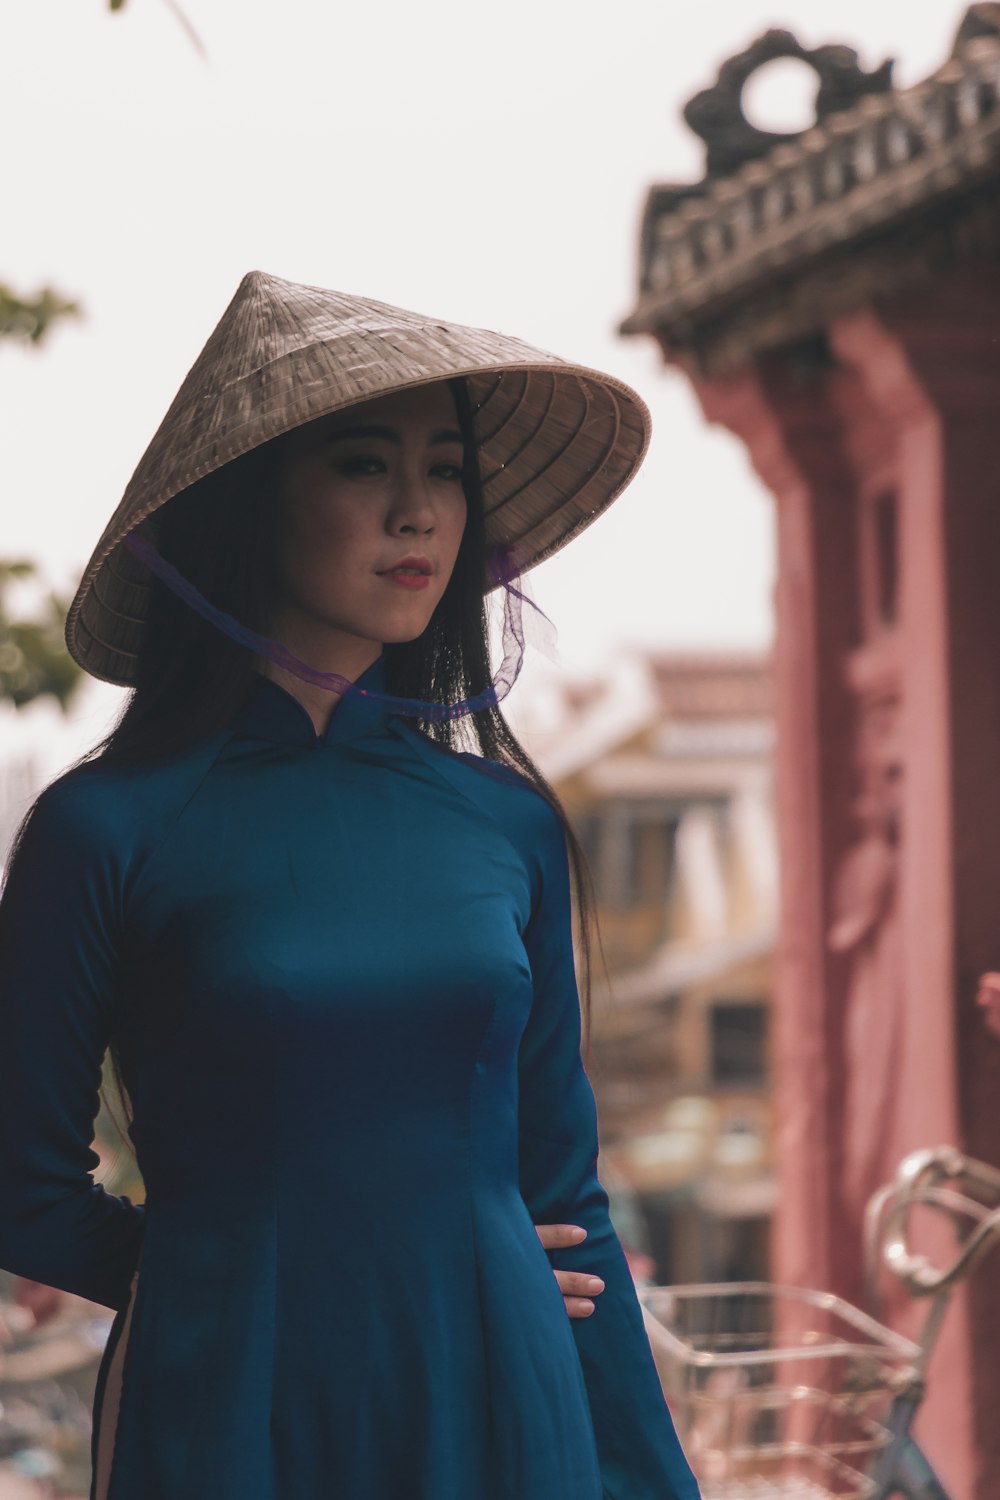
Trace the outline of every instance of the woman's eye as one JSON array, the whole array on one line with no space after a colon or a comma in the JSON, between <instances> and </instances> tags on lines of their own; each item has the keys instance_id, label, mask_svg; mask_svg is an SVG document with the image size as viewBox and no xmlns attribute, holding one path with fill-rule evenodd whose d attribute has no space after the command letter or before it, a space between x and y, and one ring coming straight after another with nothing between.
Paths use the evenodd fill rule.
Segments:
<instances>
[{"instance_id":1,"label":"woman's eye","mask_svg":"<svg viewBox=\"0 0 1000 1500\"><path fill-rule=\"evenodd\" d=\"M443 479L448 482L461 482L463 475L462 466L459 464L439 464L434 467L433 472L436 477Z\"/></svg>"},{"instance_id":2,"label":"woman's eye","mask_svg":"<svg viewBox=\"0 0 1000 1500\"><path fill-rule=\"evenodd\" d=\"M339 472L348 477L355 477L383 473L385 468L383 460L374 456L356 455L341 459L338 465Z\"/></svg>"}]
</instances>

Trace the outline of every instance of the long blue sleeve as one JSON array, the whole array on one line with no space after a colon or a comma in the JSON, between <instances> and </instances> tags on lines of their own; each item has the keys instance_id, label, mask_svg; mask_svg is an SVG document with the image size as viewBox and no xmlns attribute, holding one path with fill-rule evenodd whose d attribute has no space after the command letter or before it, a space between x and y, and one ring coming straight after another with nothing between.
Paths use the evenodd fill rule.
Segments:
<instances>
[{"instance_id":1,"label":"long blue sleeve","mask_svg":"<svg viewBox=\"0 0 1000 1500\"><path fill-rule=\"evenodd\" d=\"M598 1135L595 1098L580 1056L581 1020L573 957L569 869L564 834L556 816L550 814L537 852L542 886L525 939L533 975L534 1001L519 1053L520 1189L535 1223L571 1222L584 1226L588 1236L580 1245L548 1254L558 1268L596 1273L606 1281L590 1316L572 1323L586 1384L600 1461L602 1482L608 1500L697 1500L698 1486L679 1443L657 1373L628 1264L609 1215L609 1199L597 1176Z\"/></svg>"},{"instance_id":2,"label":"long blue sleeve","mask_svg":"<svg viewBox=\"0 0 1000 1500\"><path fill-rule=\"evenodd\" d=\"M0 905L0 1267L117 1309L125 1304L140 1248L145 1208L94 1184L92 1173L101 1161L92 1147L103 1058L113 1027L120 960L122 875L107 825L75 777L45 791L30 819L20 850L12 861Z\"/></svg>"}]
</instances>

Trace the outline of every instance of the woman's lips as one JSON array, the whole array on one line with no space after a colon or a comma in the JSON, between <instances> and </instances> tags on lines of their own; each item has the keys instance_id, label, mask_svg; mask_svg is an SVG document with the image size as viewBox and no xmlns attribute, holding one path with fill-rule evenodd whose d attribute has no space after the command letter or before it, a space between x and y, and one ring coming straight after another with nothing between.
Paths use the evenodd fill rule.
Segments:
<instances>
[{"instance_id":1,"label":"woman's lips","mask_svg":"<svg viewBox=\"0 0 1000 1500\"><path fill-rule=\"evenodd\" d=\"M387 581L399 587L416 590L425 588L429 585L430 577L425 571L401 567L384 571L378 575Z\"/></svg>"}]
</instances>

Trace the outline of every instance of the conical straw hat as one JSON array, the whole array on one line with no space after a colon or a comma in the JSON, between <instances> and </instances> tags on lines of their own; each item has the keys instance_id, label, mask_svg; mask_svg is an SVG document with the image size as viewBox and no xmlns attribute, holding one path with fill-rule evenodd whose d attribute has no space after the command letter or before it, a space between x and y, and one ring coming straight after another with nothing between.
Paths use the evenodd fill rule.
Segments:
<instances>
[{"instance_id":1,"label":"conical straw hat","mask_svg":"<svg viewBox=\"0 0 1000 1500\"><path fill-rule=\"evenodd\" d=\"M92 675L124 686L133 682L151 580L147 566L120 544L147 517L194 482L235 458L298 425L391 392L459 376L467 377L483 478L488 541L508 547L522 573L556 551L593 521L631 480L644 456L650 438L650 413L641 398L625 383L499 333L443 322L378 302L253 272L246 275L151 441L91 558L68 614L65 640L74 659Z\"/></svg>"}]
</instances>

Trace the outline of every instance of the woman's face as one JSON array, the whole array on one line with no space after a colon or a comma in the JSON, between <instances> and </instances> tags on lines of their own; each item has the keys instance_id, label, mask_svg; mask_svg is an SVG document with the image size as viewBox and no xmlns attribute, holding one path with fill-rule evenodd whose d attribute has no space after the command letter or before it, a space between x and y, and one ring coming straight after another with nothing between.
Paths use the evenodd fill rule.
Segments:
<instances>
[{"instance_id":1,"label":"woman's face","mask_svg":"<svg viewBox=\"0 0 1000 1500\"><path fill-rule=\"evenodd\" d=\"M453 572L466 521L466 499L462 482L463 446L452 393L446 384L438 383L376 399L295 429L283 440L277 480L277 605L272 626L290 649L353 648L413 640L425 630Z\"/></svg>"}]
</instances>

